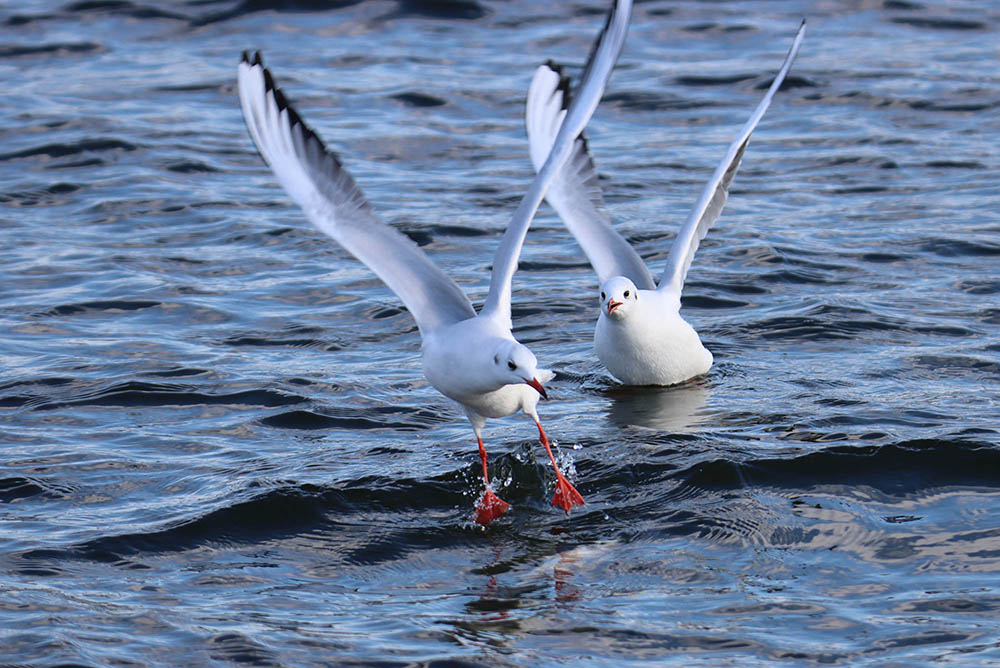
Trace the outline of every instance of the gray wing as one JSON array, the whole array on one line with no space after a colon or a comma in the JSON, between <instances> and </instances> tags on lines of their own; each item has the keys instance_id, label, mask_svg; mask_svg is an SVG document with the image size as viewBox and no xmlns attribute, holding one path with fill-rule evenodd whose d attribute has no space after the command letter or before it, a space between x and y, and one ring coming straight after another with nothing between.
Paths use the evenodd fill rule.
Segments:
<instances>
[{"instance_id":1,"label":"gray wing","mask_svg":"<svg viewBox=\"0 0 1000 668\"><path fill-rule=\"evenodd\" d=\"M511 283L528 227L544 196L547 188L571 154L576 139L583 130L596 108L611 72L623 47L631 15L632 0L614 0L605 25L599 34L588 58L578 96L571 103L552 145L551 151L515 212L495 254L489 293L480 314L501 319L508 325L510 320Z\"/></svg>"},{"instance_id":2,"label":"gray wing","mask_svg":"<svg viewBox=\"0 0 1000 668\"><path fill-rule=\"evenodd\" d=\"M601 283L615 276L624 276L630 279L641 289L655 289L655 282L642 259L625 238L616 232L604 211L603 200L594 164L588 151L585 138L582 134L575 139L570 157L550 184L545 196L546 200L559 215L587 256ZM561 68L550 61L537 69L530 86L526 107L526 126L532 163L537 171L541 169L558 133L570 102L568 79L562 76Z\"/></svg>"},{"instance_id":3,"label":"gray wing","mask_svg":"<svg viewBox=\"0 0 1000 668\"><path fill-rule=\"evenodd\" d=\"M313 223L366 265L395 292L413 316L423 335L435 328L475 316L474 310L462 290L441 270L436 266L412 240L379 219L354 181L335 155L326 149L320 138L304 123L276 86L270 73L263 65L259 53L251 60L245 52L238 69L238 90L243 114L250 134L260 153L292 200L298 204Z\"/></svg>"},{"instance_id":4,"label":"gray wing","mask_svg":"<svg viewBox=\"0 0 1000 668\"><path fill-rule=\"evenodd\" d=\"M784 80L797 54L805 32L804 19L783 64L766 94L743 128L739 136L730 146L725 156L704 188L697 203L675 239L667 259L667 264L659 285L658 290L671 293L679 299L685 278L697 248L711 226L718 218L726 202L729 188L734 178L753 131L768 108L774 95Z\"/></svg>"}]
</instances>

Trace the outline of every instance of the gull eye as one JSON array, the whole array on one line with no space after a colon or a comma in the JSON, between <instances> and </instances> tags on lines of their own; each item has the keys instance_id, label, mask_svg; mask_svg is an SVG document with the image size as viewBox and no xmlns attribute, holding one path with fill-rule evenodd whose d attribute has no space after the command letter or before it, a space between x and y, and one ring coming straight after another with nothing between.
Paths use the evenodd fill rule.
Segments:
<instances>
[{"instance_id":1,"label":"gull eye","mask_svg":"<svg viewBox=\"0 0 1000 668\"><path fill-rule=\"evenodd\" d=\"M517 369L517 365L516 363L512 361L508 361L508 368L511 370L515 370Z\"/></svg>"},{"instance_id":2,"label":"gull eye","mask_svg":"<svg viewBox=\"0 0 1000 668\"><path fill-rule=\"evenodd\" d=\"M624 297L627 298L630 296L630 291L628 290L627 289L624 293Z\"/></svg>"},{"instance_id":3,"label":"gull eye","mask_svg":"<svg viewBox=\"0 0 1000 668\"><path fill-rule=\"evenodd\" d=\"M600 295L602 302L605 298L605 293L602 291L600 294Z\"/></svg>"}]
</instances>

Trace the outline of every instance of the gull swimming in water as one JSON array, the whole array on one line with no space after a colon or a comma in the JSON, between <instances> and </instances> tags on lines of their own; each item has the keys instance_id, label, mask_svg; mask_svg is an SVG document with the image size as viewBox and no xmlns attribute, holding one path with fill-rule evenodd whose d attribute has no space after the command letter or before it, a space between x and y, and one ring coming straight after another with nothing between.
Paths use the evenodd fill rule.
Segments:
<instances>
[{"instance_id":1,"label":"gull swimming in water","mask_svg":"<svg viewBox=\"0 0 1000 668\"><path fill-rule=\"evenodd\" d=\"M683 283L699 244L724 207L730 187L752 133L787 75L804 36L805 25L803 21L788 53L771 86L721 161L672 245L658 287L637 251L614 229L605 213L596 171L582 134L574 143L574 152L546 191L546 198L582 247L600 280L600 312L594 335L594 347L601 362L618 380L631 385L673 385L708 372L714 357L703 345L695 329L679 315ZM558 67L551 62L539 67L531 83L526 106L526 123L532 161L536 171L543 167L560 127L563 110L569 102L568 82Z\"/></svg>"},{"instance_id":2,"label":"gull swimming in water","mask_svg":"<svg viewBox=\"0 0 1000 668\"><path fill-rule=\"evenodd\" d=\"M394 291L415 319L422 336L422 361L425 378L441 393L462 405L476 435L482 465L485 490L476 505L475 520L484 526L507 511L510 505L496 496L489 483L486 452L480 433L487 419L506 416L521 411L532 418L557 476L553 504L567 511L585 501L560 471L536 412L539 396L547 396L542 383L555 375L539 367L535 355L511 335L511 284L526 232L550 182L571 153L574 143L596 108L625 41L633 0L615 0L589 57L579 96L559 117L566 120L550 145L554 147L515 211L495 253L488 295L478 315L463 291L406 236L381 221L337 156L330 152L289 103L257 53L252 58L245 52L238 69L239 98L246 124L257 149L291 199L297 203L312 222L370 268Z\"/></svg>"}]
</instances>

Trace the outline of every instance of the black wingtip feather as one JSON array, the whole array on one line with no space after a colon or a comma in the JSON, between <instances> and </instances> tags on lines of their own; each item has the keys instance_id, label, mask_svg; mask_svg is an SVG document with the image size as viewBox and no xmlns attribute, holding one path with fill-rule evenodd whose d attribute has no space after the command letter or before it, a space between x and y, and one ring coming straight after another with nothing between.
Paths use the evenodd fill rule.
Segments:
<instances>
[{"instance_id":1,"label":"black wingtip feather","mask_svg":"<svg viewBox=\"0 0 1000 668\"><path fill-rule=\"evenodd\" d=\"M559 77L559 82L553 92L554 95L557 91L562 91L561 108L567 110L572 99L570 94L571 89L569 76L565 74L563 66L550 59L544 65Z\"/></svg>"},{"instance_id":2,"label":"black wingtip feather","mask_svg":"<svg viewBox=\"0 0 1000 668\"><path fill-rule=\"evenodd\" d=\"M253 66L263 66L262 58L259 50L254 50L252 57L249 50L243 50L241 57L241 63Z\"/></svg>"},{"instance_id":3,"label":"black wingtip feather","mask_svg":"<svg viewBox=\"0 0 1000 668\"><path fill-rule=\"evenodd\" d=\"M555 72L560 76L556 90L562 91L562 101L561 106L563 110L568 110L569 107L572 101L571 88L571 81L569 76L563 73L561 68Z\"/></svg>"},{"instance_id":4,"label":"black wingtip feather","mask_svg":"<svg viewBox=\"0 0 1000 668\"><path fill-rule=\"evenodd\" d=\"M271 91L279 111L286 111L289 118L289 123L291 127L300 126L307 138L319 140L316 134L306 125L297 111L288 100L281 88L277 86L271 73L266 67L263 71L265 79L265 91Z\"/></svg>"},{"instance_id":5,"label":"black wingtip feather","mask_svg":"<svg viewBox=\"0 0 1000 668\"><path fill-rule=\"evenodd\" d=\"M270 91L279 110L288 113L290 127L300 127L305 142L317 144L321 151L332 159L337 168L342 168L342 163L336 153L328 149L317 133L304 121L295 108L289 101L283 91L276 83L272 74L268 68L264 66L259 51L256 51L251 65L261 67L264 79L265 94Z\"/></svg>"},{"instance_id":6,"label":"black wingtip feather","mask_svg":"<svg viewBox=\"0 0 1000 668\"><path fill-rule=\"evenodd\" d=\"M569 75L565 74L563 66L550 59L546 61L545 66L551 70L559 77L559 81L553 93L554 96L557 91L562 92L561 101L561 110L568 110L572 100L571 89L571 80ZM585 133L582 129L577 138L583 142L583 151L589 154L589 147Z\"/></svg>"},{"instance_id":7,"label":"black wingtip feather","mask_svg":"<svg viewBox=\"0 0 1000 668\"><path fill-rule=\"evenodd\" d=\"M280 92L269 69L262 66L262 72L264 79L265 89L265 93L270 91L275 92L276 100Z\"/></svg>"},{"instance_id":8,"label":"black wingtip feather","mask_svg":"<svg viewBox=\"0 0 1000 668\"><path fill-rule=\"evenodd\" d=\"M274 84L273 78L269 70L265 69L265 74L267 89L272 91L277 106L280 111L286 111L289 119L289 123L291 127L299 126L302 130L306 141L316 141L322 145L322 142L316 134L303 120L297 111L288 100L283 91Z\"/></svg>"}]
</instances>

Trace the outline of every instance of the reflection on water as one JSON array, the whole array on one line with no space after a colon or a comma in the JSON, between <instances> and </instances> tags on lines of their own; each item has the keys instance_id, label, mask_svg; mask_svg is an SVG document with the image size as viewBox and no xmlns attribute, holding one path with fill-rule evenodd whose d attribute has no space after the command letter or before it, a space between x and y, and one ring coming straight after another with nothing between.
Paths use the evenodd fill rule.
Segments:
<instances>
[{"instance_id":1,"label":"reflection on water","mask_svg":"<svg viewBox=\"0 0 1000 668\"><path fill-rule=\"evenodd\" d=\"M608 416L611 421L618 426L638 426L678 433L691 431L705 420L705 415L703 411L710 394L707 381L703 379L696 379L690 382L670 387L644 387L624 386L608 391L607 394L612 400Z\"/></svg>"}]
</instances>

